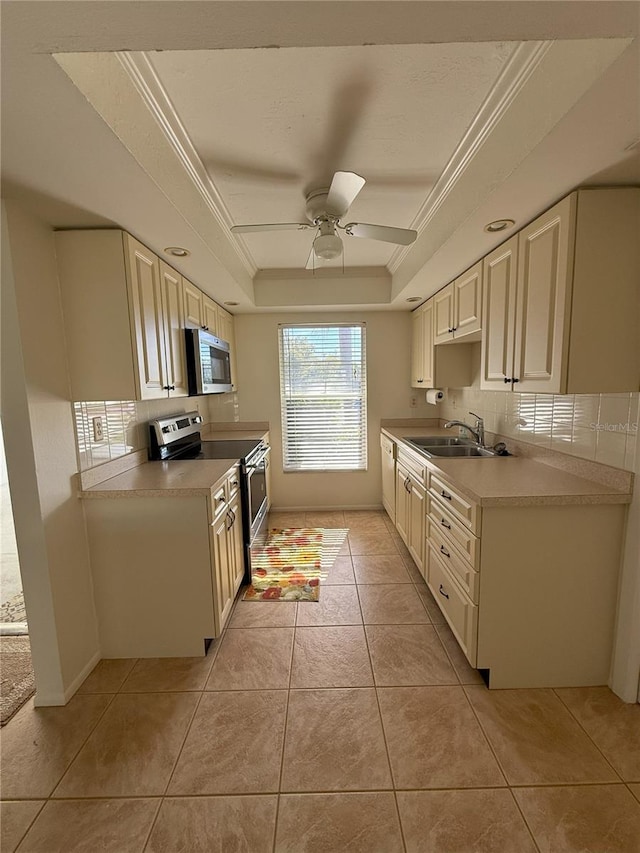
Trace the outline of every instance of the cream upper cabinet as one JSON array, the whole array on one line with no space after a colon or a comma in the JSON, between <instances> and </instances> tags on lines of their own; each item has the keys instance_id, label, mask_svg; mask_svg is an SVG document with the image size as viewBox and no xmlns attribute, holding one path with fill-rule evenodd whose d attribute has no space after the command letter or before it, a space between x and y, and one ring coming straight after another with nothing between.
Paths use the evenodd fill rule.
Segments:
<instances>
[{"instance_id":1,"label":"cream upper cabinet","mask_svg":"<svg viewBox=\"0 0 640 853\"><path fill-rule=\"evenodd\" d=\"M480 261L440 291L434 295L434 343L439 344L464 339L468 342L481 340L482 292L482 261Z\"/></svg>"},{"instance_id":2,"label":"cream upper cabinet","mask_svg":"<svg viewBox=\"0 0 640 853\"><path fill-rule=\"evenodd\" d=\"M484 258L483 279L483 330L481 350L481 366L480 387L484 390L510 390L513 376L513 349L515 329L518 239L518 235L515 235Z\"/></svg>"},{"instance_id":3,"label":"cream upper cabinet","mask_svg":"<svg viewBox=\"0 0 640 853\"><path fill-rule=\"evenodd\" d=\"M231 383L234 391L237 390L237 376L236 361L234 316L219 306L216 306L217 310L217 336L228 343L230 348Z\"/></svg>"},{"instance_id":4,"label":"cream upper cabinet","mask_svg":"<svg viewBox=\"0 0 640 853\"><path fill-rule=\"evenodd\" d=\"M184 322L186 328L203 328L205 324L204 321L204 295L201 290L185 278L183 278Z\"/></svg>"},{"instance_id":5,"label":"cream upper cabinet","mask_svg":"<svg viewBox=\"0 0 640 853\"><path fill-rule=\"evenodd\" d=\"M179 276L163 266L155 255L131 236L119 230L58 231L55 236L61 296L66 334L72 400L138 400L187 395L184 373L184 345L180 328L181 281Z\"/></svg>"},{"instance_id":6,"label":"cream upper cabinet","mask_svg":"<svg viewBox=\"0 0 640 853\"><path fill-rule=\"evenodd\" d=\"M640 384L640 368L638 356L639 323L637 312L629 308L637 303L640 274L640 241L636 238L640 215L640 188L593 189L573 192L484 259L484 304L481 387L539 393L608 393L637 391Z\"/></svg>"},{"instance_id":7,"label":"cream upper cabinet","mask_svg":"<svg viewBox=\"0 0 640 853\"><path fill-rule=\"evenodd\" d=\"M221 337L219 330L219 324L218 319L220 308L212 299L205 294L202 294L202 325L204 329L210 332L213 336Z\"/></svg>"},{"instance_id":8,"label":"cream upper cabinet","mask_svg":"<svg viewBox=\"0 0 640 853\"><path fill-rule=\"evenodd\" d=\"M470 348L464 344L450 347L436 347L434 343L434 315L436 311L435 296L412 313L411 387L422 389L440 387L461 387L470 385L472 381L471 360Z\"/></svg>"}]
</instances>

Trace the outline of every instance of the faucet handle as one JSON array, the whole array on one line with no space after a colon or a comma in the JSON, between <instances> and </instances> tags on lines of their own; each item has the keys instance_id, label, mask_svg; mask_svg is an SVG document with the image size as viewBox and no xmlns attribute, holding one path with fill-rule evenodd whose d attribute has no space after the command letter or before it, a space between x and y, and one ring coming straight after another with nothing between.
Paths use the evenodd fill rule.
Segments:
<instances>
[{"instance_id":1,"label":"faucet handle","mask_svg":"<svg viewBox=\"0 0 640 853\"><path fill-rule=\"evenodd\" d=\"M479 422L483 422L484 420L483 418L475 413L470 411L469 414L474 415L472 416L476 417Z\"/></svg>"}]
</instances>

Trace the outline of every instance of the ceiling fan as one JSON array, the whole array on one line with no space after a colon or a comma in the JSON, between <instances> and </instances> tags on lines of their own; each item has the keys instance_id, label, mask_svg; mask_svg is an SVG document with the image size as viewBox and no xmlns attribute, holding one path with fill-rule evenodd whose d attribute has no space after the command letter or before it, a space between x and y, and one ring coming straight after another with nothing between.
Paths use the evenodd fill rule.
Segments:
<instances>
[{"instance_id":1,"label":"ceiling fan","mask_svg":"<svg viewBox=\"0 0 640 853\"><path fill-rule=\"evenodd\" d=\"M231 231L235 233L250 233L283 230L304 230L316 227L317 234L313 242L306 269L314 269L316 260L324 261L339 257L343 250L342 240L337 231L343 231L347 236L373 239L400 245L409 245L415 241L418 232L414 230L387 226L353 222L342 225L341 221L365 184L364 178L352 172L336 171L329 187L319 188L308 193L306 197L306 214L309 221L302 223L270 223L232 226Z\"/></svg>"}]
</instances>

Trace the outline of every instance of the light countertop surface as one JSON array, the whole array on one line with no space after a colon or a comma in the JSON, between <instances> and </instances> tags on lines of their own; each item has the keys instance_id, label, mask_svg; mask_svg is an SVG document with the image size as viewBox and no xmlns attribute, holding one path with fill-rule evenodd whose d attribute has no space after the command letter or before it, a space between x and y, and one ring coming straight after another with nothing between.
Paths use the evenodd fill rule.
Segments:
<instances>
[{"instance_id":1,"label":"light countertop surface","mask_svg":"<svg viewBox=\"0 0 640 853\"><path fill-rule=\"evenodd\" d=\"M630 503L632 493L584 477L545 463L517 456L502 457L442 458L428 458L414 450L415 455L434 473L439 473L481 506L597 504ZM382 432L411 451L412 447L402 441L407 437L442 436L456 436L456 431L433 427L382 427ZM576 468L581 464L576 459Z\"/></svg>"}]
</instances>

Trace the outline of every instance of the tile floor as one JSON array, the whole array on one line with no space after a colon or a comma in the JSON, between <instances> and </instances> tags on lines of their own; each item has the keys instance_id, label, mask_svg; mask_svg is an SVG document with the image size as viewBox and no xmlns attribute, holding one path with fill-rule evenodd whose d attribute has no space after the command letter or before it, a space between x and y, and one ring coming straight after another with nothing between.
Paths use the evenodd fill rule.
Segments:
<instances>
[{"instance_id":1,"label":"tile floor","mask_svg":"<svg viewBox=\"0 0 640 853\"><path fill-rule=\"evenodd\" d=\"M323 588L320 603L238 602L226 632L203 659L102 660L67 707L34 710L30 703L2 731L2 853L143 853L344 853L530 853L638 853L640 849L640 706L625 705L606 688L489 691L467 663L403 545L381 512L274 515L274 525L349 527L350 535Z\"/></svg>"}]
</instances>

